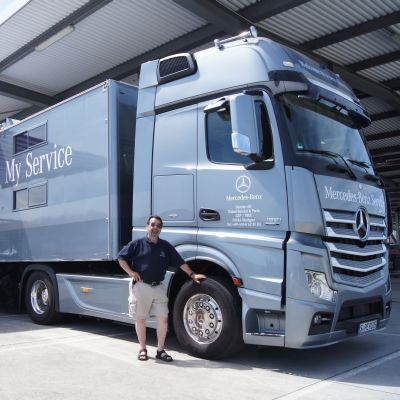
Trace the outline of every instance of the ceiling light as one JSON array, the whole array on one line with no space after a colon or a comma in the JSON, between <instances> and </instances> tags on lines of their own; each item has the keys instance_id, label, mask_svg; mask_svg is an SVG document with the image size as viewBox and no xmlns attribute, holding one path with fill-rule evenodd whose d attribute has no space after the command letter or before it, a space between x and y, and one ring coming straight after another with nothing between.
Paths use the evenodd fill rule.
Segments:
<instances>
[{"instance_id":1,"label":"ceiling light","mask_svg":"<svg viewBox=\"0 0 400 400\"><path fill-rule=\"evenodd\" d=\"M44 41L35 47L36 52L37 51L42 51L49 47L51 45L60 40L75 30L75 27L72 25L68 25L68 26L61 30Z\"/></svg>"}]
</instances>

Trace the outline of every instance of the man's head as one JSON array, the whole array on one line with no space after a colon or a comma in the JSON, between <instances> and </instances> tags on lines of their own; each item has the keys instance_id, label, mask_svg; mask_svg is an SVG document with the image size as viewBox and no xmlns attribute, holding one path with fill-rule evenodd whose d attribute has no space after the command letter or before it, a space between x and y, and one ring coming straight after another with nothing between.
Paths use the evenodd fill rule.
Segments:
<instances>
[{"instance_id":1,"label":"man's head","mask_svg":"<svg viewBox=\"0 0 400 400\"><path fill-rule=\"evenodd\" d=\"M162 218L156 215L152 215L148 218L146 226L148 239L153 240L157 240L161 231L163 224Z\"/></svg>"}]
</instances>

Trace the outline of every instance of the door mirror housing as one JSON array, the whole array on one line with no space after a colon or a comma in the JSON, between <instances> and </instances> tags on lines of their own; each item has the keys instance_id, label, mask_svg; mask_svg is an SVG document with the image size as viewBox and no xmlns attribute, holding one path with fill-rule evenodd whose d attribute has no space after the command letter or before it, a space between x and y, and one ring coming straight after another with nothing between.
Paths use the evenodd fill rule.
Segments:
<instances>
[{"instance_id":1,"label":"door mirror housing","mask_svg":"<svg viewBox=\"0 0 400 400\"><path fill-rule=\"evenodd\" d=\"M262 160L261 153L261 143L258 130L254 100L252 96L245 94L239 94L230 97L230 105L232 129L231 139L232 143L232 147L235 152L244 156L250 157L253 161L258 162Z\"/></svg>"}]
</instances>

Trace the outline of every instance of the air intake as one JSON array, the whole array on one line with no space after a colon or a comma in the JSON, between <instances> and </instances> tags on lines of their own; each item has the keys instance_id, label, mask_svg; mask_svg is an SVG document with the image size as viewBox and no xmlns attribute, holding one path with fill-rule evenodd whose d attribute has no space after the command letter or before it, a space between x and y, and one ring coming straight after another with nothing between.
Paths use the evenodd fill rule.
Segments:
<instances>
[{"instance_id":1,"label":"air intake","mask_svg":"<svg viewBox=\"0 0 400 400\"><path fill-rule=\"evenodd\" d=\"M196 64L191 54L187 53L179 54L163 58L159 62L157 73L158 83L162 84L168 82L175 80L194 74L196 71Z\"/></svg>"}]
</instances>

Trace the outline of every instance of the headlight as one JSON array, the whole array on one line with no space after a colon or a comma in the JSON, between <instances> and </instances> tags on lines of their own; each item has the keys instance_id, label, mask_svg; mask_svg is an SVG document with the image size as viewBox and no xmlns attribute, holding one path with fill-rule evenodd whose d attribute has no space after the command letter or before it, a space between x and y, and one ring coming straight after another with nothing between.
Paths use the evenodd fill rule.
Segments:
<instances>
[{"instance_id":1,"label":"headlight","mask_svg":"<svg viewBox=\"0 0 400 400\"><path fill-rule=\"evenodd\" d=\"M336 302L336 296L337 292L329 287L327 283L326 278L324 273L309 270L305 270L307 281L308 287L312 295L320 299L326 300L332 302Z\"/></svg>"}]
</instances>

